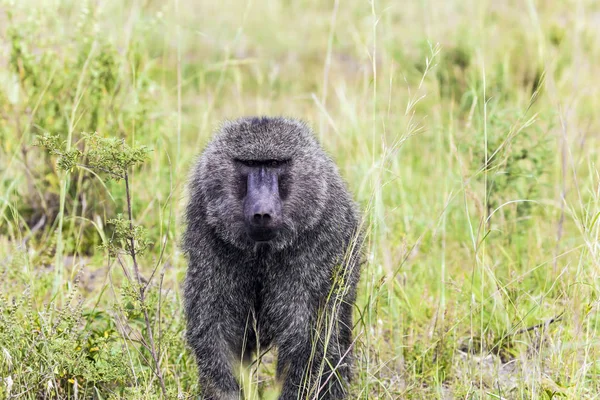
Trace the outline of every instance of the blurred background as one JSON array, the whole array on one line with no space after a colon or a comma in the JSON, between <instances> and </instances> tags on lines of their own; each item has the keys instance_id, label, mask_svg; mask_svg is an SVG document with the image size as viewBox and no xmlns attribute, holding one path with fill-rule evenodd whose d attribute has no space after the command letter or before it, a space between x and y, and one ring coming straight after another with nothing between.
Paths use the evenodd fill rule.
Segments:
<instances>
[{"instance_id":1,"label":"blurred background","mask_svg":"<svg viewBox=\"0 0 600 400\"><path fill-rule=\"evenodd\" d=\"M183 340L184 324L179 290L186 264L179 249L187 174L192 163L222 121L244 115L281 115L305 119L336 162L364 213L368 244L356 311L356 370L351 399L470 398L596 398L600 390L600 300L600 175L597 168L600 133L600 3L593 0L410 1L368 0L75 1L63 0L0 0L0 399L81 398L107 399L192 398L198 391L194 361ZM240 374L246 398L277 398L272 354ZM93 159L114 163L142 145L148 150L145 162L125 163L128 187ZM136 242L147 243L134 260L123 241L123 225L110 220L130 217L140 229Z\"/></svg>"}]
</instances>

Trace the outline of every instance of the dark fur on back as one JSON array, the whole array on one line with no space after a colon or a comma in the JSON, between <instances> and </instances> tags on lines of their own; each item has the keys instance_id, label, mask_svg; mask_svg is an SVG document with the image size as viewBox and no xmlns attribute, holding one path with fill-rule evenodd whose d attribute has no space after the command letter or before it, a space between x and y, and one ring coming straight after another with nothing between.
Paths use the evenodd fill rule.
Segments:
<instances>
[{"instance_id":1,"label":"dark fur on back","mask_svg":"<svg viewBox=\"0 0 600 400\"><path fill-rule=\"evenodd\" d=\"M243 359L248 360L253 352L275 346L278 350L277 374L283 383L281 399L313 398L320 387L318 399L345 399L352 361L351 343L352 311L359 274L360 237L358 212L333 162L324 152L307 126L295 119L264 118L242 118L225 124L206 148L191 174L183 248L188 259L188 270L184 286L184 297L187 320L187 339L196 356L202 393L205 399L238 399L239 387L234 377L233 364ZM281 182L283 222L281 233L271 242L258 244L249 239L244 230L242 203L237 191L235 162L239 159L285 159L290 161L290 171L285 181Z\"/></svg>"}]
</instances>

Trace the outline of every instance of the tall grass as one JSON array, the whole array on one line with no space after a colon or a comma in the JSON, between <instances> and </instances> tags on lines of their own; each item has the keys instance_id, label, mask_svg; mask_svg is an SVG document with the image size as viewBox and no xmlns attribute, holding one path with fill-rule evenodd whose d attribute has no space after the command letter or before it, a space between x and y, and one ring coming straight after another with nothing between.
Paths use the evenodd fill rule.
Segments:
<instances>
[{"instance_id":1,"label":"tall grass","mask_svg":"<svg viewBox=\"0 0 600 400\"><path fill-rule=\"evenodd\" d=\"M0 398L162 398L161 379L168 397L192 398L198 391L194 361L184 342L180 287L186 264L178 247L188 168L221 120L242 115L285 115L307 119L336 161L363 211L367 234L366 253L355 316L355 376L351 398L372 399L425 398L597 398L600 391L599 304L600 280L600 175L598 171L600 84L599 4L593 0L505 1L276 1L68 1L0 1ZM67 167L34 143L45 135L55 135L67 151L90 152L85 132L123 140L130 148L150 147L145 163L128 174L128 188L82 162ZM131 206L132 224L145 226L150 246L138 258L141 285L126 275L135 266L130 258L110 256L105 245L119 232L108 222ZM272 354L241 373L248 398L277 398ZM148 287L143 303L137 294L142 284ZM155 355L149 349L148 334L155 340Z\"/></svg>"}]
</instances>

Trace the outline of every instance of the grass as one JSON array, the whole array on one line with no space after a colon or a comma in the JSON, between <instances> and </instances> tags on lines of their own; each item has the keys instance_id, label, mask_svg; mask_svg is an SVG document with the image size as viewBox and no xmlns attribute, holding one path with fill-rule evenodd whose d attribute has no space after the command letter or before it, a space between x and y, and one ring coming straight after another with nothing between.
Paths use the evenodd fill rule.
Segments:
<instances>
[{"instance_id":1,"label":"grass","mask_svg":"<svg viewBox=\"0 0 600 400\"><path fill-rule=\"evenodd\" d=\"M186 177L192 162L223 119L258 114L294 116L308 120L335 161L364 212L369 239L355 316L357 365L351 398L369 399L432 398L509 399L598 398L600 391L599 293L600 289L600 175L598 171L600 83L599 5L594 0L496 2L420 0L414 2L225 0L220 2L182 0L121 2L0 0L0 387L0 398L160 398L163 392L156 371L158 364L168 397L189 398L198 392L194 359L184 345L180 291L185 265L179 246ZM53 156L34 143L45 134L56 135L67 151L90 152L84 132L121 139L131 147L147 146L151 150L144 164L131 170L127 187L96 169L71 165L64 173ZM127 275L134 268L130 257L106 250L120 230L106 221L126 213L131 205L133 224L144 226L150 247L136 258L144 284ZM253 398L277 398L272 355L265 356L258 370L242 371L244 386ZM158 363L149 349L148 333L155 337ZM145 288L145 301L139 302L139 288Z\"/></svg>"}]
</instances>

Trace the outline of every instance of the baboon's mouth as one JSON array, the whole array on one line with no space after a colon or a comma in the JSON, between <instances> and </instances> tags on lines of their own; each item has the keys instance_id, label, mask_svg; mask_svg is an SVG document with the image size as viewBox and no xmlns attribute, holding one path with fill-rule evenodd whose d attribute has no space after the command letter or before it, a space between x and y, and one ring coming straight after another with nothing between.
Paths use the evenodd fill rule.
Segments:
<instances>
[{"instance_id":1,"label":"baboon's mouth","mask_svg":"<svg viewBox=\"0 0 600 400\"><path fill-rule=\"evenodd\" d=\"M259 229L256 228L248 230L248 235L253 241L258 242L267 242L273 239L277 236L278 231L275 229Z\"/></svg>"}]
</instances>

